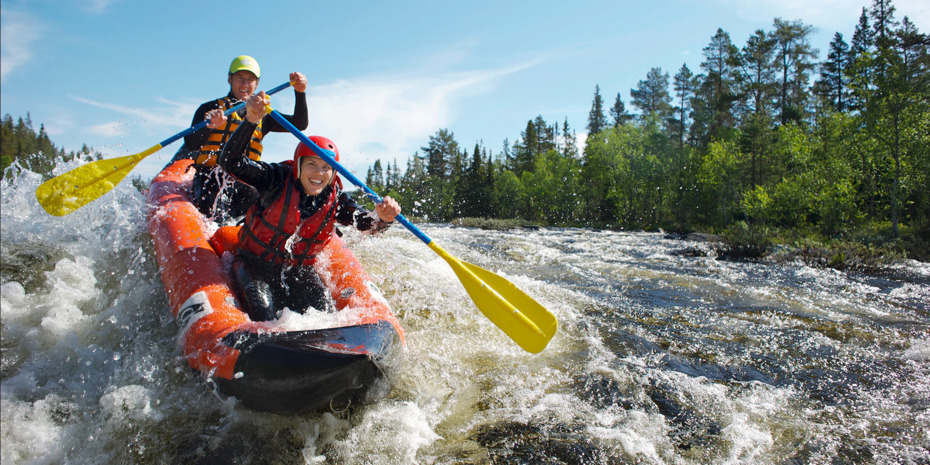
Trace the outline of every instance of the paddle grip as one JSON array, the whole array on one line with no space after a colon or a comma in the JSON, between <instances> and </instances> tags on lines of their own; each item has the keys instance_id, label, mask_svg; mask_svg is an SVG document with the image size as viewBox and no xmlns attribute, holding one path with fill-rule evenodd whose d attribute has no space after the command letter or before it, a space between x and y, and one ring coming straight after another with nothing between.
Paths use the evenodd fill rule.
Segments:
<instances>
[{"instance_id":1,"label":"paddle grip","mask_svg":"<svg viewBox=\"0 0 930 465\"><path fill-rule=\"evenodd\" d=\"M362 189L372 201L378 204L382 202L381 197L371 189L362 181L336 161L331 154L333 152L321 148L300 131L291 123L278 112L268 105L272 117L281 125L287 129L299 139L303 143L312 150L322 159L336 170L340 174L352 183ZM429 245L432 241L431 238L408 220L402 214L398 214L395 219L403 225L416 236L425 243Z\"/></svg>"}]
</instances>

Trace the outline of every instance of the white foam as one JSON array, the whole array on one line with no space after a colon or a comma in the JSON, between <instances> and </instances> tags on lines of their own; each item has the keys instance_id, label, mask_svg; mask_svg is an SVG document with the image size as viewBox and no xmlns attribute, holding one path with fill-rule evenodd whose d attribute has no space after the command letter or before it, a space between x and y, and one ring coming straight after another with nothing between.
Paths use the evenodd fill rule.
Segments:
<instances>
[{"instance_id":1,"label":"white foam","mask_svg":"<svg viewBox=\"0 0 930 465\"><path fill-rule=\"evenodd\" d=\"M912 339L908 348L902 355L902 358L915 361L920 361L922 362L930 360L930 339Z\"/></svg>"},{"instance_id":2,"label":"white foam","mask_svg":"<svg viewBox=\"0 0 930 465\"><path fill-rule=\"evenodd\" d=\"M121 423L130 426L134 421L149 420L160 420L162 417L160 413L152 407L153 402L152 393L148 388L140 385L126 385L111 390L100 397L99 404L103 413L107 416L109 422Z\"/></svg>"},{"instance_id":3,"label":"white foam","mask_svg":"<svg viewBox=\"0 0 930 465\"><path fill-rule=\"evenodd\" d=\"M407 464L432 463L428 460L418 460L418 452L440 439L427 419L426 413L415 402L388 402L373 406L365 411L359 423L348 431L344 439L335 441L332 445L337 451L339 463L388 463Z\"/></svg>"},{"instance_id":4,"label":"white foam","mask_svg":"<svg viewBox=\"0 0 930 465\"><path fill-rule=\"evenodd\" d=\"M69 428L61 425L54 418L54 410L63 404L57 395L53 394L33 402L29 402L8 398L5 394L0 401L0 425L0 441L3 445L0 455L2 464L43 464L62 463L69 443Z\"/></svg>"}]
</instances>

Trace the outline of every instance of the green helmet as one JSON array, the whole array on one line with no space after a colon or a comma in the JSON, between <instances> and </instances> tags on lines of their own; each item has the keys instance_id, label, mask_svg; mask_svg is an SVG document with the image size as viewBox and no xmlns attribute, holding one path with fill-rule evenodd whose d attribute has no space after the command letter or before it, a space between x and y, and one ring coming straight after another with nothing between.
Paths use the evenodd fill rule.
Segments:
<instances>
[{"instance_id":1,"label":"green helmet","mask_svg":"<svg viewBox=\"0 0 930 465\"><path fill-rule=\"evenodd\" d=\"M259 64L253 57L246 55L240 55L231 62L229 69L229 74L233 74L238 71L245 70L251 72L259 79L261 74Z\"/></svg>"}]
</instances>

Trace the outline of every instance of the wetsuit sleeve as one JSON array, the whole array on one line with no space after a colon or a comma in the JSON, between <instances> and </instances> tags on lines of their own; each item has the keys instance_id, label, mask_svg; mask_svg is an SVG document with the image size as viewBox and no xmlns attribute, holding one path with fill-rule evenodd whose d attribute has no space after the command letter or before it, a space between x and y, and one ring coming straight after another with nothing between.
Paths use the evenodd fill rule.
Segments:
<instances>
[{"instance_id":1,"label":"wetsuit sleeve","mask_svg":"<svg viewBox=\"0 0 930 465\"><path fill-rule=\"evenodd\" d=\"M253 133L257 125L246 120L241 124L224 145L217 162L226 171L234 176L242 182L250 185L261 193L282 188L283 184L279 170L275 168L276 165L250 159L246 154Z\"/></svg>"},{"instance_id":2,"label":"wetsuit sleeve","mask_svg":"<svg viewBox=\"0 0 930 465\"><path fill-rule=\"evenodd\" d=\"M376 213L360 206L348 193L342 192L338 200L338 204L336 214L336 221L343 225L349 226L352 225L361 232L368 232L372 234L379 233L389 228L392 223L384 222L379 219Z\"/></svg>"},{"instance_id":3,"label":"wetsuit sleeve","mask_svg":"<svg viewBox=\"0 0 930 465\"><path fill-rule=\"evenodd\" d=\"M293 115L281 115L287 120L293 124L298 130L305 130L308 126L308 108L307 104L306 93L295 91L295 103ZM281 126L271 115L267 115L263 118L262 125L262 132L264 136L269 132L288 132L288 130Z\"/></svg>"}]
</instances>

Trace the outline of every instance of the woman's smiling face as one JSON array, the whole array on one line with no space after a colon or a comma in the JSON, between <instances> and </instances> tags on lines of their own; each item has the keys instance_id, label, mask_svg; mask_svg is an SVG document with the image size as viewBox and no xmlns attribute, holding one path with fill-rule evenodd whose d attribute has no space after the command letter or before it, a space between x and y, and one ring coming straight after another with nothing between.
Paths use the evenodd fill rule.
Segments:
<instances>
[{"instance_id":1,"label":"woman's smiling face","mask_svg":"<svg viewBox=\"0 0 930 465\"><path fill-rule=\"evenodd\" d=\"M304 191L308 195L317 195L322 192L325 187L329 185L333 178L333 171L332 167L320 158L315 156L305 156L300 159L300 174L299 179Z\"/></svg>"}]
</instances>

